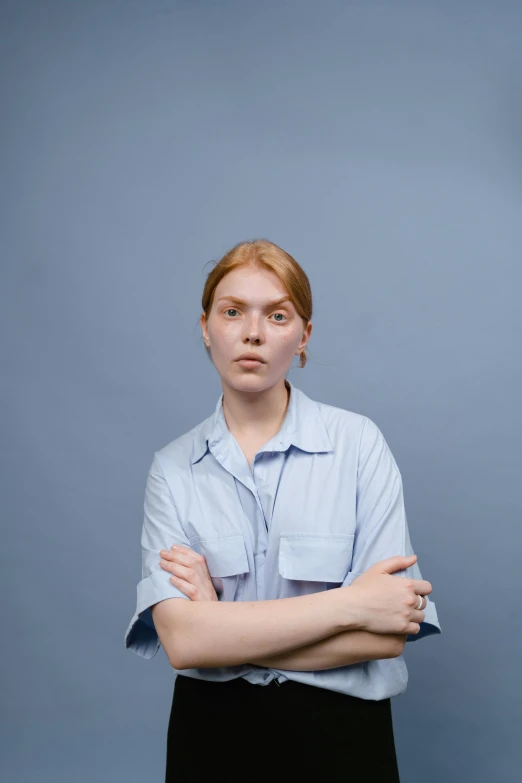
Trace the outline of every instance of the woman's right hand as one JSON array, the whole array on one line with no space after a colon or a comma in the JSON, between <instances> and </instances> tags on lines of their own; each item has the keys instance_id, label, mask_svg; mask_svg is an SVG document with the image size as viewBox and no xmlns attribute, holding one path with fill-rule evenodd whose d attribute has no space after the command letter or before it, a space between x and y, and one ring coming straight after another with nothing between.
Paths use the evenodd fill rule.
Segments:
<instances>
[{"instance_id":1,"label":"woman's right hand","mask_svg":"<svg viewBox=\"0 0 522 783\"><path fill-rule=\"evenodd\" d=\"M415 563L417 555L396 556L377 562L356 578L351 585L339 589L339 600L344 602L348 595L342 594L348 589L350 597L349 613L356 617L357 628L375 633L416 634L420 632L420 624L425 618L424 611L427 601L423 600L421 607L417 609L419 597L429 595L432 591L432 584L425 580L417 580L405 577L395 577L391 575L396 571L406 569Z\"/></svg>"}]
</instances>

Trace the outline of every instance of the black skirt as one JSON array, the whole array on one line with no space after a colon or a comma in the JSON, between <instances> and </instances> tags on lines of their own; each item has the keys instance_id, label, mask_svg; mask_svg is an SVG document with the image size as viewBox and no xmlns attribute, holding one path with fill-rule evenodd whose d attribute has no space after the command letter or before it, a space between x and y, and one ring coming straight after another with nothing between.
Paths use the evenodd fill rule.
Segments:
<instances>
[{"instance_id":1,"label":"black skirt","mask_svg":"<svg viewBox=\"0 0 522 783\"><path fill-rule=\"evenodd\" d=\"M370 783L399 783L390 700L366 700L289 680L279 685L274 680L267 686L253 685L242 678L220 683L177 675L175 682L167 739L166 783L220 782L265 783L269 778L276 781L311 780L327 783L358 781Z\"/></svg>"}]
</instances>

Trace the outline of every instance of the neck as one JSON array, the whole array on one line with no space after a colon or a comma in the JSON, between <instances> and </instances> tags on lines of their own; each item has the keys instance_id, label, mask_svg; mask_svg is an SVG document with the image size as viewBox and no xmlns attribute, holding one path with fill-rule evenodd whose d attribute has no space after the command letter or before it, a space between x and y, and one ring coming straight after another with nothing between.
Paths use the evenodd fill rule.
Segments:
<instances>
[{"instance_id":1,"label":"neck","mask_svg":"<svg viewBox=\"0 0 522 783\"><path fill-rule=\"evenodd\" d=\"M223 410L228 429L235 436L251 438L264 438L268 440L280 430L286 414L290 397L290 388L284 378L281 382L272 387L261 392L249 392L239 391L223 384Z\"/></svg>"}]
</instances>

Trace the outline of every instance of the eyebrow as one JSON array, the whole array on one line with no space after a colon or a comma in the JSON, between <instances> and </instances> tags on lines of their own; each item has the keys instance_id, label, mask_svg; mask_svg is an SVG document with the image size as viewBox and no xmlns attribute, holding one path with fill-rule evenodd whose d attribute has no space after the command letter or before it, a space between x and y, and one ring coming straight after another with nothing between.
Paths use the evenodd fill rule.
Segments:
<instances>
[{"instance_id":1,"label":"eyebrow","mask_svg":"<svg viewBox=\"0 0 522 783\"><path fill-rule=\"evenodd\" d=\"M248 303L243 300L239 298L232 296L222 296L217 301L219 302L225 300L233 302L240 305L245 305ZM280 305L288 301L291 301L289 295L276 300L267 303L267 308L272 308Z\"/></svg>"}]
</instances>

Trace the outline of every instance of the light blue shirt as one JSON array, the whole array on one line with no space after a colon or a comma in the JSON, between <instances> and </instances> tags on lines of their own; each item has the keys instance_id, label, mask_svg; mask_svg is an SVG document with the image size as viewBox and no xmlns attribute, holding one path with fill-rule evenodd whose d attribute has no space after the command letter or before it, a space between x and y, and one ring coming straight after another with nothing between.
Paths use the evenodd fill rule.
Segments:
<instances>
[{"instance_id":1,"label":"light blue shirt","mask_svg":"<svg viewBox=\"0 0 522 783\"><path fill-rule=\"evenodd\" d=\"M346 586L376 562L392 556L413 554L404 505L402 481L398 466L378 426L367 416L312 400L287 380L291 395L281 430L257 452L251 468L240 446L227 427L220 396L212 416L155 452L147 480L142 533L142 578L137 587L137 607L125 635L125 646L148 660L157 653L160 645L149 608L155 603L173 597L190 599L169 581L171 575L160 567L160 551L179 543L203 554L220 601L249 601L285 598ZM251 683L265 685L277 676L280 683L289 679L366 699L382 700L405 692L409 675L402 655L395 658L368 661L320 671L275 670L248 664L224 667L183 669L182 675L221 682L242 676ZM441 631L434 602L428 597L419 633L408 636L408 643ZM418 563L394 575L422 579Z\"/></svg>"}]
</instances>

